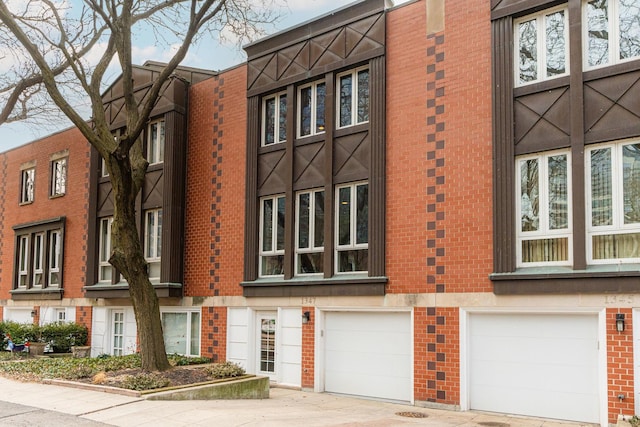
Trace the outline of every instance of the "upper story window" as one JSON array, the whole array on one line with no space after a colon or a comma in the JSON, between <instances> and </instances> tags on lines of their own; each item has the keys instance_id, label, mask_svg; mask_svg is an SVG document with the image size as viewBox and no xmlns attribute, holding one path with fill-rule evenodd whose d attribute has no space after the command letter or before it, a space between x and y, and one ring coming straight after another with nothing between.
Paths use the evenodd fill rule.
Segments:
<instances>
[{"instance_id":1,"label":"upper story window","mask_svg":"<svg viewBox=\"0 0 640 427\"><path fill-rule=\"evenodd\" d=\"M571 188L570 175L571 166L568 152L555 152L519 158L516 162L516 191L517 217L519 218L517 256L518 266L555 265L568 265L571 260L571 231L570 220L571 216L570 201Z\"/></svg>"},{"instance_id":2,"label":"upper story window","mask_svg":"<svg viewBox=\"0 0 640 427\"><path fill-rule=\"evenodd\" d=\"M588 232L587 241L589 261L595 264L618 262L640 262L640 144L637 140L612 144L600 145L589 148L586 153L587 189L588 208L587 223Z\"/></svg>"},{"instance_id":3,"label":"upper story window","mask_svg":"<svg viewBox=\"0 0 640 427\"><path fill-rule=\"evenodd\" d=\"M163 163L164 159L165 135L165 120L158 120L149 124L147 139L147 161L151 164Z\"/></svg>"},{"instance_id":4,"label":"upper story window","mask_svg":"<svg viewBox=\"0 0 640 427\"><path fill-rule=\"evenodd\" d=\"M640 0L591 0L584 3L584 22L583 27L585 31L583 38L585 45L585 68L593 68L616 63L631 59L640 57Z\"/></svg>"},{"instance_id":5,"label":"upper story window","mask_svg":"<svg viewBox=\"0 0 640 427\"><path fill-rule=\"evenodd\" d=\"M285 199L284 195L278 195L261 199L260 224L260 236L259 273L261 277L268 276L280 276L284 274L285 229Z\"/></svg>"},{"instance_id":6,"label":"upper story window","mask_svg":"<svg viewBox=\"0 0 640 427\"><path fill-rule=\"evenodd\" d=\"M298 93L298 112L297 117L298 137L304 137L325 132L325 100L326 86L323 81L319 81L300 87Z\"/></svg>"},{"instance_id":7,"label":"upper story window","mask_svg":"<svg viewBox=\"0 0 640 427\"><path fill-rule=\"evenodd\" d=\"M109 261L111 254L111 247L112 243L111 236L111 226L113 221L113 217L107 217L99 219L99 228L100 232L99 243L99 261L98 282L111 282L113 275L112 267Z\"/></svg>"},{"instance_id":8,"label":"upper story window","mask_svg":"<svg viewBox=\"0 0 640 427\"><path fill-rule=\"evenodd\" d=\"M35 167L32 167L21 170L21 192L20 203L32 203L34 200L35 174Z\"/></svg>"},{"instance_id":9,"label":"upper story window","mask_svg":"<svg viewBox=\"0 0 640 427\"><path fill-rule=\"evenodd\" d=\"M19 227L16 228L16 281L15 288L21 289L62 287L62 263L63 233L61 220L56 220L43 225Z\"/></svg>"},{"instance_id":10,"label":"upper story window","mask_svg":"<svg viewBox=\"0 0 640 427\"><path fill-rule=\"evenodd\" d=\"M514 22L514 37L518 58L515 62L515 81L517 86L550 79L567 74L568 70L567 60L568 56L568 14L566 8L554 8L534 15L530 15Z\"/></svg>"},{"instance_id":11,"label":"upper story window","mask_svg":"<svg viewBox=\"0 0 640 427\"><path fill-rule=\"evenodd\" d=\"M335 258L336 272L359 272L368 270L368 194L368 183L363 182L336 187L336 254Z\"/></svg>"},{"instance_id":12,"label":"upper story window","mask_svg":"<svg viewBox=\"0 0 640 427\"><path fill-rule=\"evenodd\" d=\"M295 270L297 275L323 273L324 247L324 190L312 190L298 193L297 197L296 234L296 256L295 261L296 265Z\"/></svg>"},{"instance_id":13,"label":"upper story window","mask_svg":"<svg viewBox=\"0 0 640 427\"><path fill-rule=\"evenodd\" d=\"M282 92L263 99L262 114L262 146L266 146L285 142L287 138L286 131L287 100L286 93Z\"/></svg>"},{"instance_id":14,"label":"upper story window","mask_svg":"<svg viewBox=\"0 0 640 427\"><path fill-rule=\"evenodd\" d=\"M345 127L369 121L369 70L365 68L363 69L358 69L342 74L338 75L338 85L340 93L337 108L339 114L338 125L339 128Z\"/></svg>"},{"instance_id":15,"label":"upper story window","mask_svg":"<svg viewBox=\"0 0 640 427\"><path fill-rule=\"evenodd\" d=\"M145 220L145 258L149 265L149 279L160 279L162 238L162 210L160 209L146 211Z\"/></svg>"},{"instance_id":16,"label":"upper story window","mask_svg":"<svg viewBox=\"0 0 640 427\"><path fill-rule=\"evenodd\" d=\"M67 170L67 157L51 161L51 189L50 194L53 198L53 196L60 196L66 194Z\"/></svg>"}]
</instances>

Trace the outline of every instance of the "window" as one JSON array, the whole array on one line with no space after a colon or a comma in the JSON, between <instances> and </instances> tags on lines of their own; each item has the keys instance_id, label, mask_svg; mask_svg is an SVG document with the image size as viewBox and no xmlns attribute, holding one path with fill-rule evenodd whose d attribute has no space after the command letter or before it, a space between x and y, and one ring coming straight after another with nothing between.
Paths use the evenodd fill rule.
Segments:
<instances>
[{"instance_id":1,"label":"window","mask_svg":"<svg viewBox=\"0 0 640 427\"><path fill-rule=\"evenodd\" d=\"M569 265L571 260L571 230L570 221L571 215L569 194L571 194L570 173L571 167L568 152L555 152L541 155L524 157L517 160L517 179L516 186L517 214L520 219L518 231L517 261L519 266L554 265Z\"/></svg>"},{"instance_id":2,"label":"window","mask_svg":"<svg viewBox=\"0 0 640 427\"><path fill-rule=\"evenodd\" d=\"M150 210L146 212L145 229L145 258L149 265L149 279L160 279L161 262L162 228L162 209L157 209L155 210Z\"/></svg>"},{"instance_id":3,"label":"window","mask_svg":"<svg viewBox=\"0 0 640 427\"><path fill-rule=\"evenodd\" d=\"M336 188L336 209L337 213L336 224L336 272L355 272L368 270L368 183L356 183Z\"/></svg>"},{"instance_id":4,"label":"window","mask_svg":"<svg viewBox=\"0 0 640 427\"><path fill-rule=\"evenodd\" d=\"M200 356L200 312L162 312L162 324L166 353L171 354L177 353L181 355L190 356Z\"/></svg>"},{"instance_id":5,"label":"window","mask_svg":"<svg viewBox=\"0 0 640 427\"><path fill-rule=\"evenodd\" d=\"M298 137L304 137L325 132L325 96L326 86L324 82L316 82L300 88L298 94Z\"/></svg>"},{"instance_id":6,"label":"window","mask_svg":"<svg viewBox=\"0 0 640 427\"><path fill-rule=\"evenodd\" d=\"M124 311L112 311L112 355L117 356L122 356L124 353Z\"/></svg>"},{"instance_id":7,"label":"window","mask_svg":"<svg viewBox=\"0 0 640 427\"><path fill-rule=\"evenodd\" d=\"M282 143L286 141L287 137L286 132L286 126L287 104L286 94L284 92L263 99L262 124L262 146L266 146L278 143Z\"/></svg>"},{"instance_id":8,"label":"window","mask_svg":"<svg viewBox=\"0 0 640 427\"><path fill-rule=\"evenodd\" d=\"M345 127L369 121L369 69L359 69L338 76L338 82L340 93L337 109L339 115L338 128Z\"/></svg>"},{"instance_id":9,"label":"window","mask_svg":"<svg viewBox=\"0 0 640 427\"><path fill-rule=\"evenodd\" d=\"M296 256L296 275L323 273L324 231L324 190L314 190L299 193L297 197Z\"/></svg>"},{"instance_id":10,"label":"window","mask_svg":"<svg viewBox=\"0 0 640 427\"><path fill-rule=\"evenodd\" d=\"M618 262L640 262L640 143L635 141L596 146L588 149L586 156L587 181L588 215L588 233L589 261L595 264Z\"/></svg>"},{"instance_id":11,"label":"window","mask_svg":"<svg viewBox=\"0 0 640 427\"><path fill-rule=\"evenodd\" d=\"M67 165L67 158L61 158L51 162L51 190L50 194L53 198L53 196L60 196L66 193Z\"/></svg>"},{"instance_id":12,"label":"window","mask_svg":"<svg viewBox=\"0 0 640 427\"><path fill-rule=\"evenodd\" d=\"M64 323L66 320L66 309L64 308L59 308L55 309L55 321L62 323Z\"/></svg>"},{"instance_id":13,"label":"window","mask_svg":"<svg viewBox=\"0 0 640 427\"><path fill-rule=\"evenodd\" d=\"M20 203L32 203L34 200L35 171L35 168L32 167L21 171L21 192Z\"/></svg>"},{"instance_id":14,"label":"window","mask_svg":"<svg viewBox=\"0 0 640 427\"><path fill-rule=\"evenodd\" d=\"M531 15L516 21L514 27L514 37L518 52L518 60L514 61L516 66L515 73L515 80L517 86L553 78L567 74L568 70L567 60L568 56L568 21L568 14L565 8L559 9L555 8L536 15Z\"/></svg>"},{"instance_id":15,"label":"window","mask_svg":"<svg viewBox=\"0 0 640 427\"><path fill-rule=\"evenodd\" d=\"M63 220L57 218L56 220L36 225L27 225L14 227L16 234L16 264L15 289L29 289L36 288L41 289L49 287L62 287L62 281Z\"/></svg>"},{"instance_id":16,"label":"window","mask_svg":"<svg viewBox=\"0 0 640 427\"><path fill-rule=\"evenodd\" d=\"M640 57L640 0L592 0L584 2L584 22L585 34L583 38L585 45L585 68L592 68L620 62Z\"/></svg>"},{"instance_id":17,"label":"window","mask_svg":"<svg viewBox=\"0 0 640 427\"><path fill-rule=\"evenodd\" d=\"M151 164L163 163L164 159L165 131L165 123L163 119L152 123L149 125L147 146L147 161Z\"/></svg>"},{"instance_id":18,"label":"window","mask_svg":"<svg viewBox=\"0 0 640 427\"><path fill-rule=\"evenodd\" d=\"M260 243L260 276L278 276L284 274L285 221L285 196L272 196L261 200Z\"/></svg>"},{"instance_id":19,"label":"window","mask_svg":"<svg viewBox=\"0 0 640 427\"><path fill-rule=\"evenodd\" d=\"M109 261L111 254L111 226L113 221L113 217L106 217L100 219L99 227L100 231L99 245L99 267L98 278L99 282L112 282L112 267Z\"/></svg>"}]
</instances>

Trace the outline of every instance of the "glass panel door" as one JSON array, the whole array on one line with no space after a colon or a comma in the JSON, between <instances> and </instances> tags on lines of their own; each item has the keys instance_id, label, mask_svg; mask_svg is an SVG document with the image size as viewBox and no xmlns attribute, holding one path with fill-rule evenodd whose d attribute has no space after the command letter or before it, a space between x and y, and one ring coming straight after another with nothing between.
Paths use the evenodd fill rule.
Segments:
<instances>
[{"instance_id":1,"label":"glass panel door","mask_svg":"<svg viewBox=\"0 0 640 427\"><path fill-rule=\"evenodd\" d=\"M123 355L124 331L124 311L112 311L112 355L119 356Z\"/></svg>"},{"instance_id":2,"label":"glass panel door","mask_svg":"<svg viewBox=\"0 0 640 427\"><path fill-rule=\"evenodd\" d=\"M257 320L257 373L268 376L275 381L276 371L276 351L277 347L276 336L276 313L258 313Z\"/></svg>"}]
</instances>

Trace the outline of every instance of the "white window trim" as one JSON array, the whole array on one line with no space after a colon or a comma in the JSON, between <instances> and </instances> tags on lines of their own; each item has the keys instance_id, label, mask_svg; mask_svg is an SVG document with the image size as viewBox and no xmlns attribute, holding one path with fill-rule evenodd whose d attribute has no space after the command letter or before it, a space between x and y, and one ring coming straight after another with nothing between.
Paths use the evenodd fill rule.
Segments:
<instances>
[{"instance_id":1,"label":"white window trim","mask_svg":"<svg viewBox=\"0 0 640 427\"><path fill-rule=\"evenodd\" d=\"M161 262L161 248L158 249L157 240L159 234L161 239L162 225L158 222L162 213L162 209L153 209L145 211L145 224L144 243L145 259L149 264ZM149 249L149 233L152 233L154 245ZM151 230L149 224L149 215L152 215L154 220L154 224ZM160 279L160 277L152 276L150 274L149 279ZM149 269L149 273L151 273L151 269Z\"/></svg>"},{"instance_id":2,"label":"white window trim","mask_svg":"<svg viewBox=\"0 0 640 427\"><path fill-rule=\"evenodd\" d=\"M33 266L32 285L33 288L40 288L44 287L44 268L45 256L44 258L45 232L39 232L34 234L33 262ZM40 275L41 279L41 283L37 284L36 276ZM39 267L36 266L39 264Z\"/></svg>"},{"instance_id":3,"label":"white window trim","mask_svg":"<svg viewBox=\"0 0 640 427\"><path fill-rule=\"evenodd\" d=\"M517 157L515 170L516 196L516 245L517 267L558 266L568 266L573 264L572 211L572 184L571 175L572 167L570 150L555 150L540 154ZM549 216L548 207L549 203L548 180L548 158L564 154L567 158L568 225L566 229L549 229ZM538 231L522 231L521 220L522 216L521 193L520 166L521 162L536 159L539 161L539 191L540 195L539 208L540 223ZM569 247L568 261L535 262L523 263L522 258L522 241L550 238L567 238Z\"/></svg>"},{"instance_id":4,"label":"white window trim","mask_svg":"<svg viewBox=\"0 0 640 427\"><path fill-rule=\"evenodd\" d=\"M342 129L369 122L369 120L359 122L357 121L358 113L358 91L359 93L358 73L365 70L369 70L369 66L364 66L336 75L336 92L337 92L335 109L336 113L336 119L337 129ZM351 99L351 120L349 124L340 127L340 107L341 103L340 82L341 78L350 74L352 78ZM371 78L371 74L369 74L369 82Z\"/></svg>"},{"instance_id":5,"label":"white window trim","mask_svg":"<svg viewBox=\"0 0 640 427\"><path fill-rule=\"evenodd\" d=\"M283 277L285 274L277 275L263 275L262 270L263 258L266 257L284 255L286 250L277 250L277 243L278 221L277 213L278 209L278 198L285 198L285 203L287 202L284 194L270 196L261 198L259 205L260 210L259 237L259 264L258 269L259 277ZM272 249L267 251L263 250L263 242L264 232L263 228L264 220L264 212L263 203L268 200L272 200L274 205L272 220Z\"/></svg>"},{"instance_id":6,"label":"white window trim","mask_svg":"<svg viewBox=\"0 0 640 427\"><path fill-rule=\"evenodd\" d=\"M362 185L368 185L369 181L360 181L336 186L334 195L335 201L335 224L334 233L335 239L334 262L334 274L363 274L365 270L340 272L339 269L339 252L351 250L361 250L368 249L368 243L356 243L357 237L357 188ZM351 188L350 197L350 244L346 245L339 245L339 209L340 205L339 192L341 188Z\"/></svg>"},{"instance_id":7,"label":"white window trim","mask_svg":"<svg viewBox=\"0 0 640 427\"><path fill-rule=\"evenodd\" d=\"M21 170L21 189L20 203L23 204L33 203L35 199L35 167L25 169ZM28 189L28 183L31 182L32 187L30 192Z\"/></svg>"},{"instance_id":8,"label":"white window trim","mask_svg":"<svg viewBox=\"0 0 640 427\"><path fill-rule=\"evenodd\" d=\"M60 274L61 250L61 240L62 234L60 230L52 230L49 234L49 245L48 254L49 258L48 271L48 276L47 285L50 287L58 287L60 284L52 284L51 278L54 272ZM56 235L55 242L55 246L54 244L53 236ZM59 276L58 281L59 283L61 281Z\"/></svg>"},{"instance_id":9,"label":"white window trim","mask_svg":"<svg viewBox=\"0 0 640 427\"><path fill-rule=\"evenodd\" d=\"M67 156L59 159L53 160L51 163L51 191L50 196L54 197L61 196L66 194L66 187L67 169L68 165ZM64 165L60 168L58 166L60 165Z\"/></svg>"},{"instance_id":10,"label":"white window trim","mask_svg":"<svg viewBox=\"0 0 640 427\"><path fill-rule=\"evenodd\" d=\"M552 8L514 20L513 24L514 46L513 60L514 66L514 83L515 87L520 87L529 85L566 76L570 74L569 62L570 54L568 9L565 5ZM566 49L565 56L565 73L547 77L545 72L547 63L545 17L558 12L563 10L565 23L564 28L564 36ZM537 71L538 77L534 80L527 82L520 82L519 54L518 50L520 41L520 37L518 29L519 24L529 21L534 19L536 20L537 42L537 52L538 58Z\"/></svg>"},{"instance_id":11,"label":"white window trim","mask_svg":"<svg viewBox=\"0 0 640 427\"><path fill-rule=\"evenodd\" d=\"M202 314L200 310L186 309L165 309L161 308L161 319L163 314L168 313L187 313L187 326L186 324L187 332L187 341L186 346L187 354L184 354L184 356L189 357L198 357L201 355L202 339L202 324L203 318ZM191 330L190 328L192 319L191 317L194 313L199 315L198 332L197 330L198 337L198 341L199 345L197 354L192 354L190 350L191 348L190 344L193 338L191 335Z\"/></svg>"},{"instance_id":12,"label":"white window trim","mask_svg":"<svg viewBox=\"0 0 640 427\"><path fill-rule=\"evenodd\" d=\"M112 247L111 225L113 221L113 217L105 217L99 219L99 256L98 281L104 283L113 281L110 279L106 279L102 277L102 273L103 267L111 267L111 265L108 261ZM104 254L103 249L105 248L103 240L103 227L107 226L107 230L108 248L109 254Z\"/></svg>"},{"instance_id":13,"label":"white window trim","mask_svg":"<svg viewBox=\"0 0 640 427\"><path fill-rule=\"evenodd\" d=\"M147 159L150 165L155 164L159 164L164 162L164 147L166 139L166 127L164 118L150 122L148 126L147 145ZM158 130L156 134L156 139L154 142L152 129L154 125L158 125ZM159 132L162 126L163 132Z\"/></svg>"},{"instance_id":14,"label":"white window trim","mask_svg":"<svg viewBox=\"0 0 640 427\"><path fill-rule=\"evenodd\" d=\"M586 200L586 229L587 263L595 265L598 264L627 264L640 262L640 257L636 258L617 258L597 260L593 259L593 243L592 236L613 234L620 235L625 234L640 233L640 223L632 224L624 224L624 212L623 205L624 195L622 159L622 148L624 145L640 143L638 139L627 139L613 143L600 144L591 146L585 149L585 178ZM612 174L612 224L603 226L592 226L592 199L591 176L591 156L590 154L593 150L611 148Z\"/></svg>"},{"instance_id":15,"label":"white window trim","mask_svg":"<svg viewBox=\"0 0 640 427\"><path fill-rule=\"evenodd\" d=\"M282 143L286 143L286 139L280 140L279 128L280 106L280 101L282 97L287 95L286 90L266 97L262 99L261 142L261 146L271 146ZM267 126L266 113L266 107L267 101L271 100L273 99L275 104L274 119L274 142L270 144L266 144L266 130ZM286 99L287 105L288 108L289 101L290 100Z\"/></svg>"},{"instance_id":16,"label":"white window trim","mask_svg":"<svg viewBox=\"0 0 640 427\"><path fill-rule=\"evenodd\" d=\"M638 60L640 56L623 59L619 59L620 45L620 37L618 4L618 0L608 0L608 13L607 17L608 21L608 59L606 63L592 66L589 65L588 44L588 33L587 8L588 0L583 0L582 7L582 23L583 33L582 38L583 64L584 70L591 70L631 61Z\"/></svg>"},{"instance_id":17,"label":"white window trim","mask_svg":"<svg viewBox=\"0 0 640 427\"><path fill-rule=\"evenodd\" d=\"M324 79L322 79L299 87L297 93L296 112L297 134L297 138L304 138L325 133L325 130L319 131L316 130L317 120L317 87L321 84L325 84L325 90L326 88L326 84ZM302 123L301 116L302 112L301 97L301 91L308 88L311 88L311 114L310 133L307 135L301 135L301 127ZM326 95L325 97L325 109L326 107Z\"/></svg>"},{"instance_id":18,"label":"white window trim","mask_svg":"<svg viewBox=\"0 0 640 427\"><path fill-rule=\"evenodd\" d=\"M21 235L18 239L18 277L17 288L28 288L28 282L30 244L30 240L29 235ZM25 277L24 284L21 284L22 280L20 278ZM22 268L24 265L24 269Z\"/></svg>"},{"instance_id":19,"label":"white window trim","mask_svg":"<svg viewBox=\"0 0 640 427\"><path fill-rule=\"evenodd\" d=\"M111 354L116 356L128 354L125 352L126 336L126 315L124 310L115 309L111 310L110 323L111 332L110 336L111 342ZM121 319L117 323L122 325L122 334L116 334L116 327L115 329L117 315L121 315ZM121 337L122 342L120 347L116 347L116 337Z\"/></svg>"},{"instance_id":20,"label":"white window trim","mask_svg":"<svg viewBox=\"0 0 640 427\"><path fill-rule=\"evenodd\" d=\"M298 255L305 253L324 253L324 245L316 248L314 239L315 233L315 207L316 205L315 194L319 192L324 192L323 188L301 191L296 194L296 208L295 247L295 260L294 264L295 272L298 272ZM299 230L300 196L304 194L309 194L310 198L309 209L309 248L299 248ZM318 273L296 273L295 276L316 276L325 274L323 271Z\"/></svg>"}]
</instances>

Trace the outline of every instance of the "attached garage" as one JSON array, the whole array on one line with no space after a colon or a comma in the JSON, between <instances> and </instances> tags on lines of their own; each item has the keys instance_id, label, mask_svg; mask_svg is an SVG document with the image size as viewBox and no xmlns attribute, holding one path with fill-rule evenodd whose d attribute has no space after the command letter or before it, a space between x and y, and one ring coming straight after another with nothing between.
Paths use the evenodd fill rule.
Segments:
<instances>
[{"instance_id":1,"label":"attached garage","mask_svg":"<svg viewBox=\"0 0 640 427\"><path fill-rule=\"evenodd\" d=\"M472 313L468 319L468 396L470 409L594 423L600 423L598 343L598 318L597 314Z\"/></svg>"},{"instance_id":2,"label":"attached garage","mask_svg":"<svg viewBox=\"0 0 640 427\"><path fill-rule=\"evenodd\" d=\"M328 392L402 401L411 401L413 385L412 378L412 341L411 316L409 312L326 312L324 319L324 389Z\"/></svg>"}]
</instances>

